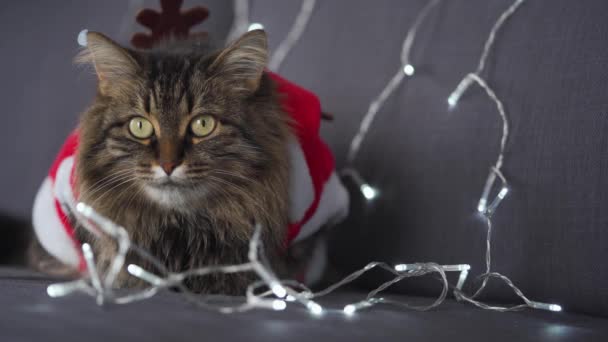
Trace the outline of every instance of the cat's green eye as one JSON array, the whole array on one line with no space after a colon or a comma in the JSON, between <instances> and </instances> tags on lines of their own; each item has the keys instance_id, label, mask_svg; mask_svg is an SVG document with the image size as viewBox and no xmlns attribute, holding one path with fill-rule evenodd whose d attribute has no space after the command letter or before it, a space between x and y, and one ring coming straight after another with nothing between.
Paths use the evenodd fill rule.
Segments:
<instances>
[{"instance_id":1,"label":"cat's green eye","mask_svg":"<svg viewBox=\"0 0 608 342\"><path fill-rule=\"evenodd\" d=\"M141 139L146 139L152 136L154 132L153 124L148 120L144 118L140 117L136 117L131 119L129 123L129 130L132 135L136 138Z\"/></svg>"},{"instance_id":2,"label":"cat's green eye","mask_svg":"<svg viewBox=\"0 0 608 342\"><path fill-rule=\"evenodd\" d=\"M192 120L191 125L190 123L190 128L193 134L198 137L204 137L210 135L215 129L217 125L216 119L210 115L200 115Z\"/></svg>"}]
</instances>

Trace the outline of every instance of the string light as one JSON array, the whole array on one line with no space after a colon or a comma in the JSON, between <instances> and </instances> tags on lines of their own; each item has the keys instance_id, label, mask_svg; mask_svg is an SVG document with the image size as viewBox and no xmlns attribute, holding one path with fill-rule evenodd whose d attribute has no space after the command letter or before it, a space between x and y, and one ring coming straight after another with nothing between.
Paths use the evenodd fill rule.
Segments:
<instances>
[{"instance_id":1,"label":"string light","mask_svg":"<svg viewBox=\"0 0 608 342\"><path fill-rule=\"evenodd\" d=\"M561 306L555 304L543 303L529 300L520 289L516 287L508 277L495 272L491 272L491 238L492 222L491 218L500 204L509 193L508 182L501 170L504 160L504 154L509 135L509 124L504 106L494 91L480 75L483 73L486 63L497 34L504 24L526 0L515 0L500 16L493 26L486 41L476 70L466 75L447 99L449 109L454 110L464 93L474 84L479 85L485 92L489 99L493 101L502 122L502 132L497 160L491 168L478 203L477 211L484 216L487 229L486 240L486 271L479 277L484 280L473 296L468 296L458 289L453 292L458 300L464 300L484 309L499 311L507 311L516 310L526 307L537 309L553 311L561 311ZM484 290L490 278L497 278L503 280L525 304L508 307L490 306L474 299ZM488 199L497 177L502 183L499 191L488 206Z\"/></svg>"},{"instance_id":2,"label":"string light","mask_svg":"<svg viewBox=\"0 0 608 342\"><path fill-rule=\"evenodd\" d=\"M292 26L283 40L279 44L274 52L271 56L268 65L269 69L275 71L279 70L284 60L291 50L297 43L304 32L313 13L316 4L316 0L302 0L301 7L296 17ZM249 0L234 0L233 9L234 7L234 18L233 25L228 36L227 40L232 41L245 32L257 29L262 29L265 27L260 23L253 23L249 24Z\"/></svg>"},{"instance_id":3,"label":"string light","mask_svg":"<svg viewBox=\"0 0 608 342\"><path fill-rule=\"evenodd\" d=\"M411 64L411 50L419 28L433 7L435 7L441 0L432 0L427 3L416 17L412 25L409 29L402 44L401 54L400 58L401 64L397 71L377 97L370 104L367 111L363 117L358 131L352 140L349 149L346 160L347 167L342 172L343 174L351 177L359 187L360 191L367 200L373 200L377 195L378 191L365 182L353 165L370 127L378 113L388 98L401 84L406 76L410 77L414 75L415 71L415 67Z\"/></svg>"},{"instance_id":4,"label":"string light","mask_svg":"<svg viewBox=\"0 0 608 342\"><path fill-rule=\"evenodd\" d=\"M461 272L454 293L455 297L460 301L464 300L485 309L501 311L515 310L524 307L555 311L560 311L561 307L556 304L548 304L528 300L519 289L515 287L509 279L499 274L491 272L491 233L492 223L491 218L500 204L510 192L507 180L501 170L504 159L504 153L509 134L509 127L506 112L502 103L495 93L480 75L483 71L497 33L510 16L523 4L525 0L516 0L500 16L493 26L485 43L476 71L465 76L448 98L449 109L454 110L465 91L474 83L478 84L495 104L503 124L502 134L500 142L500 150L496 162L491 168L476 210L485 217L487 227L486 244L486 272L481 275L483 283L473 296L467 296L462 292L462 288L467 278L470 267L461 266ZM359 130L352 140L347 157L347 167L343 171L343 175L349 176L359 187L363 196L368 200L374 199L377 190L371 188L352 166L364 139L372 123L385 101L400 85L404 79L404 75L413 76L415 69L410 63L410 53L418 28L430 10L438 4L438 0L429 2L419 14L407 34L402 47L401 59L402 65L378 96L370 105L360 124ZM473 299L483 291L490 277L497 277L504 280L526 304L515 306L510 308L489 306ZM488 199L497 177L502 183L500 190L490 203ZM363 305L347 305L344 311L348 314L352 314L361 307L374 304L365 301ZM408 264L395 265L397 271L413 271Z\"/></svg>"},{"instance_id":5,"label":"string light","mask_svg":"<svg viewBox=\"0 0 608 342\"><path fill-rule=\"evenodd\" d=\"M364 197L367 201L371 201L378 197L379 193L378 189L372 186L366 182L354 168L350 167L347 167L341 170L341 175L349 178L354 182Z\"/></svg>"},{"instance_id":6,"label":"string light","mask_svg":"<svg viewBox=\"0 0 608 342\"><path fill-rule=\"evenodd\" d=\"M270 70L278 71L285 58L301 37L311 17L317 0L303 0L302 3L301 8L290 30L283 41L280 42L280 43L271 57L268 66Z\"/></svg>"},{"instance_id":7,"label":"string light","mask_svg":"<svg viewBox=\"0 0 608 342\"><path fill-rule=\"evenodd\" d=\"M448 99L448 104L453 111L466 90L473 84L478 84L495 103L503 124L503 129L499 155L488 176L477 209L484 218L487 226L486 253L486 272L479 277L484 281L473 295L466 295L462 289L471 268L469 264L439 265L433 262L391 265L381 262L372 262L322 290L315 293L299 282L278 279L269 267L262 262L263 247L260 238L261 227L256 225L249 245L248 262L235 265L215 265L174 273L168 271L162 262L143 249L131 242L125 229L99 214L88 205L76 202L72 193L68 192L56 194L61 204L86 229L97 236L104 235L114 239L118 245L117 253L103 281L96 268L93 249L86 243L82 245L88 276L71 282L52 284L46 288L49 297L62 297L79 291L94 297L99 305L106 303L126 304L150 298L163 289L170 287L178 287L186 298L203 307L226 313L241 312L256 308L280 311L285 309L289 303L300 304L313 315L320 316L326 311L315 299L325 296L357 279L367 272L377 268L390 273L393 277L369 292L365 299L344 305L342 312L349 316L378 304L388 304L416 310L429 310L441 304L447 296L449 285L445 272L460 272L453 294L458 301L465 301L484 309L499 311L510 311L525 307L556 312L563 310L559 305L529 300L506 276L491 271L491 217L502 201L510 192L507 181L501 170L509 131L507 116L501 101L480 75L499 29L525 0L516 0L498 19L490 33L476 71L465 76ZM415 75L415 68L410 62L410 52L419 27L429 12L441 0L431 0L419 13L408 31L402 47L400 68L376 99L371 103L351 144L347 158L347 167L341 172L355 181L364 197L370 201L378 196L379 191L365 182L352 165L372 122L386 100L402 82L405 76ZM244 302L242 297L199 295L191 292L181 283L188 277L219 273L253 272L261 279L247 286ZM432 304L424 306L413 306L406 303L377 296L384 290L406 278L421 276L436 272L443 286L442 291ZM511 307L491 306L475 299L485 287L490 278L501 278L525 303ZM135 264L127 265L127 272L132 276L142 280L150 285L147 289L115 293L114 284L117 274L123 269L127 252L132 252L154 266L160 274L154 273ZM302 34L316 2L304 0L300 14L286 39L287 52ZM247 29L256 29L255 24L248 24L248 1L235 0L235 21L231 34L240 34ZM492 200L488 200L497 178L502 184L497 194ZM79 44L86 45L86 32L82 31L78 39ZM212 304L212 299L218 299L220 303ZM277 63L277 68L287 53ZM241 303L234 304L235 299ZM267 290L259 292L263 287Z\"/></svg>"},{"instance_id":8,"label":"string light","mask_svg":"<svg viewBox=\"0 0 608 342\"><path fill-rule=\"evenodd\" d=\"M253 24L249 25L247 31L260 30L264 29L264 26L262 24L258 23L251 23Z\"/></svg>"},{"instance_id":9,"label":"string light","mask_svg":"<svg viewBox=\"0 0 608 342\"><path fill-rule=\"evenodd\" d=\"M233 3L234 17L232 26L227 36L227 42L233 41L243 34L248 31L249 19L249 0L234 0Z\"/></svg>"}]
</instances>

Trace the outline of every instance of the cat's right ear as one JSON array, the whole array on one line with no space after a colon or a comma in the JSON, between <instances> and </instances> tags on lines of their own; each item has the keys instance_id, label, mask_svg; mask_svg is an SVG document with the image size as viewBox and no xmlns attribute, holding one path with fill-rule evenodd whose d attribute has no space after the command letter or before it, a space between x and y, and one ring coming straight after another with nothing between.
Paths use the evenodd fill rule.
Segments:
<instances>
[{"instance_id":1,"label":"cat's right ear","mask_svg":"<svg viewBox=\"0 0 608 342\"><path fill-rule=\"evenodd\" d=\"M230 86L230 90L234 92L248 94L253 92L258 88L268 57L267 40L265 32L261 30L254 30L246 33L223 50L216 58L209 68L210 72Z\"/></svg>"},{"instance_id":2,"label":"cat's right ear","mask_svg":"<svg viewBox=\"0 0 608 342\"><path fill-rule=\"evenodd\" d=\"M136 60L132 52L124 48L101 33L93 32L86 33L86 46L80 54L76 58L76 62L80 64L89 64L93 66L100 83L100 89L104 89L103 85L110 83L118 85L136 76L140 69L140 66Z\"/></svg>"}]
</instances>

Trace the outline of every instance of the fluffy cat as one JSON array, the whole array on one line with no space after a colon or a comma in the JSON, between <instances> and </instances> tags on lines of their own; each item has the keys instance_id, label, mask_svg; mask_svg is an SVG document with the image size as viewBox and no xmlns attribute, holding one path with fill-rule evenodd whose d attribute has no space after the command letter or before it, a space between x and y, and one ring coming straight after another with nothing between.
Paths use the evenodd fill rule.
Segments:
<instances>
[{"instance_id":1,"label":"fluffy cat","mask_svg":"<svg viewBox=\"0 0 608 342\"><path fill-rule=\"evenodd\" d=\"M93 65L98 78L97 94L91 106L83 115L79 126L80 141L76 161L75 188L81 200L91 205L102 214L127 228L132 241L162 260L171 271L180 271L204 265L240 263L245 261L254 221L262 225L265 250L274 266L280 265L288 216L288 142L291 137L287 115L282 110L272 82L264 71L267 60L267 45L265 32L259 30L249 32L222 50L212 51L202 43L167 45L148 52L135 51L122 47L101 34L90 32L87 36L88 45L77 61ZM188 279L185 285L197 292L241 293L253 275L241 273ZM94 238L82 228L77 228L78 239L93 244L100 270L106 269L116 250L115 242L105 238ZM122 274L118 277L118 286L138 286L135 278ZM130 255L127 260L155 269Z\"/></svg>"}]
</instances>

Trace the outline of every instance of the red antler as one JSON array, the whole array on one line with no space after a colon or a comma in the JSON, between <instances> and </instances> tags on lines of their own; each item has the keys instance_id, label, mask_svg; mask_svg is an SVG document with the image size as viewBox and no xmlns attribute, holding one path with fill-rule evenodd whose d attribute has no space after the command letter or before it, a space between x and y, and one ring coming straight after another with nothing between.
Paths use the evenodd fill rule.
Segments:
<instances>
[{"instance_id":1,"label":"red antler","mask_svg":"<svg viewBox=\"0 0 608 342\"><path fill-rule=\"evenodd\" d=\"M189 32L192 27L204 21L209 15L207 8L199 6L183 11L180 10L184 0L161 0L161 12L150 9L144 9L139 12L136 18L137 22L151 30L151 34L141 33L137 33L132 37L131 42L136 48L145 49L151 48L158 42L171 37L176 38L195 37L206 37L207 32L200 32L192 34Z\"/></svg>"}]
</instances>

